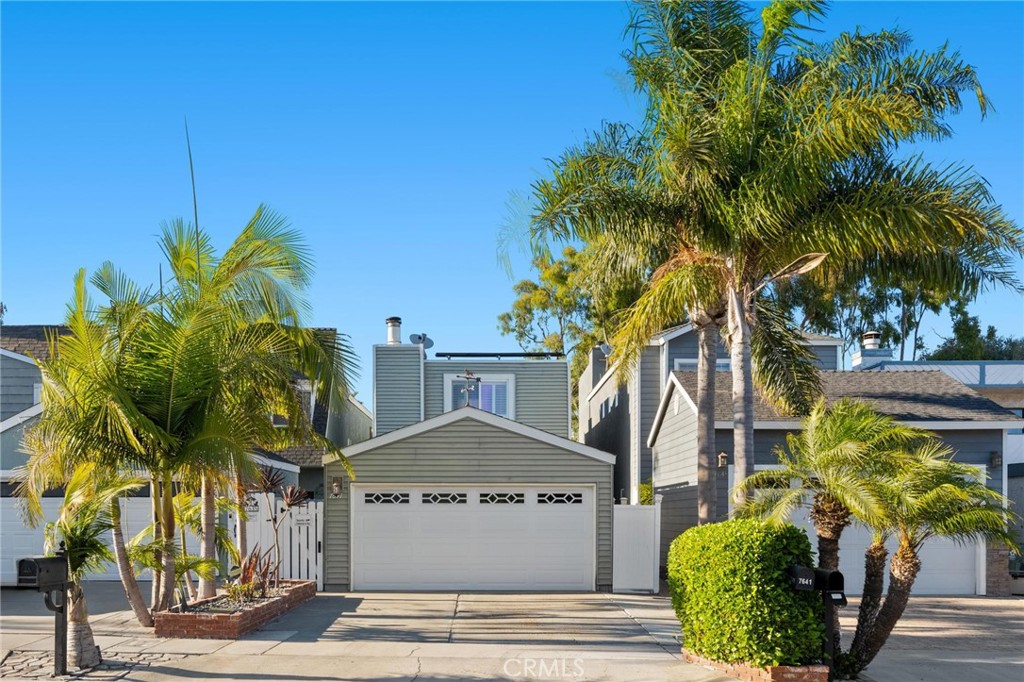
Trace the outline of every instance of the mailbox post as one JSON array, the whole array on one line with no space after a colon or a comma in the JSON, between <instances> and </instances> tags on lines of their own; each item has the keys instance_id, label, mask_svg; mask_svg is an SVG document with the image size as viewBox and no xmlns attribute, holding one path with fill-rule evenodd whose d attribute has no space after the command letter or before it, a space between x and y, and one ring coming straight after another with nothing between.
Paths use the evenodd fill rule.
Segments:
<instances>
[{"instance_id":1,"label":"mailbox post","mask_svg":"<svg viewBox=\"0 0 1024 682\"><path fill-rule=\"evenodd\" d=\"M34 557L18 560L18 586L33 587L44 595L44 603L47 609L53 612L55 617L54 666L54 676L62 676L67 674L67 634L68 602L67 589L70 584L68 580L68 564L63 541L60 550L52 557ZM59 601L54 598L59 593Z\"/></svg>"},{"instance_id":2,"label":"mailbox post","mask_svg":"<svg viewBox=\"0 0 1024 682\"><path fill-rule=\"evenodd\" d=\"M829 668L829 682L834 679L835 666L834 657L835 653L834 648L836 634L834 629L835 615L835 609L846 606L848 602L845 593L844 578L841 572L824 569L816 569L800 566L791 566L788 571L794 589L801 591L821 591L824 607L824 618L825 633L824 652Z\"/></svg>"}]
</instances>

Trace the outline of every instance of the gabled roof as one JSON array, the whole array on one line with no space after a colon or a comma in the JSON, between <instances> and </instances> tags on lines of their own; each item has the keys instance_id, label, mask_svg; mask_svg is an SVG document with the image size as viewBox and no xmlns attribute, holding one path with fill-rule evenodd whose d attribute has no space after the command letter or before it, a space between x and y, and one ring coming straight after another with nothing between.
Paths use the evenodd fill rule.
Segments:
<instances>
[{"instance_id":1,"label":"gabled roof","mask_svg":"<svg viewBox=\"0 0 1024 682\"><path fill-rule=\"evenodd\" d=\"M344 449L345 457L352 458L374 450L442 427L462 420L473 420L590 458L604 463L613 464L616 456L598 449L550 433L470 406L466 406L440 415L390 432Z\"/></svg>"},{"instance_id":2,"label":"gabled roof","mask_svg":"<svg viewBox=\"0 0 1024 682\"><path fill-rule=\"evenodd\" d=\"M42 403L37 403L22 411L7 418L0 423L0 433L4 432L29 420L39 416L42 412Z\"/></svg>"},{"instance_id":3,"label":"gabled roof","mask_svg":"<svg viewBox=\"0 0 1024 682\"><path fill-rule=\"evenodd\" d=\"M924 371L901 374L898 378L884 372L824 371L821 375L825 400L830 403L846 398L864 400L879 412L904 422L923 424L933 429L951 428L955 425L989 425L993 428L1011 427L1020 421L1019 417L940 371ZM692 371L674 371L665 390L648 442L654 443L673 390L682 390L693 410L697 392L697 373ZM730 427L733 419L732 392L732 376L730 372L716 372L715 419L717 428ZM755 389L754 410L755 427L766 428L766 423L777 425L798 423L802 415L787 415L766 401Z\"/></svg>"},{"instance_id":4,"label":"gabled roof","mask_svg":"<svg viewBox=\"0 0 1024 682\"><path fill-rule=\"evenodd\" d=\"M49 346L46 335L48 330L64 335L70 333L69 329L62 325L0 325L0 349L36 360L45 360L49 358Z\"/></svg>"}]
</instances>

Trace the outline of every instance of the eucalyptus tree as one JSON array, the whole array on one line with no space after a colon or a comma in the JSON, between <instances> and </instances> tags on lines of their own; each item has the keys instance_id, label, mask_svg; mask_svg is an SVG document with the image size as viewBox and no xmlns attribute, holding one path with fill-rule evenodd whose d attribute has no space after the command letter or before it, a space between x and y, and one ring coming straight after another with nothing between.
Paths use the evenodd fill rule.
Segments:
<instances>
[{"instance_id":1,"label":"eucalyptus tree","mask_svg":"<svg viewBox=\"0 0 1024 682\"><path fill-rule=\"evenodd\" d=\"M307 376L324 400L344 398L355 360L345 337L308 328L301 323L306 306L301 291L309 277L309 257L298 236L282 220L261 207L221 257L217 259L206 235L180 220L165 227L161 242L172 276L156 297L148 295L108 264L93 277L93 283L109 301L97 309L88 301L83 273L79 274L68 320L71 334L52 341L52 359L42 363L44 412L36 427L52 447L34 449L28 464L28 493L61 484L69 465L99 457L110 468L134 468L149 476L156 539L164 544L158 558L164 569L155 575L152 608L161 611L173 602L176 527L173 502L175 482L206 483L204 492L211 493L213 481L233 490L238 477L253 474L252 453L258 448L274 449L300 441L312 443L345 461L339 450L311 427L307 397L297 389L296 376ZM206 494L203 501L202 559L214 558L213 496ZM286 428L274 427L271 414L286 417ZM201 585L201 597L213 590L211 581Z\"/></svg>"},{"instance_id":2,"label":"eucalyptus tree","mask_svg":"<svg viewBox=\"0 0 1024 682\"><path fill-rule=\"evenodd\" d=\"M800 17L816 20L825 14L824 2L777 0L763 8L759 27L750 20L750 8L739 2L646 2L635 5L631 27L635 45L626 56L638 90L648 98L648 112L642 133L622 144L592 143L570 150L552 165L552 176L534 185L533 240L578 239L603 245L605 273L640 267L650 276L648 289L626 317L614 344L620 360L633 364L656 326L687 315L700 329L724 326L733 375L735 481L741 483L753 470L753 381L783 405L796 405L815 392L817 381L798 364L761 373L752 354L758 329L768 321L763 314L773 283L799 275L825 280L854 273L901 271L909 280L970 296L989 284L1017 286L1013 259L1024 252L1024 235L990 196L985 181L960 164L937 168L906 152L907 143L948 138L953 132L946 119L963 108L962 94L974 93L983 115L988 106L974 69L948 48L910 52L910 35L897 31L843 33L823 45L812 42ZM701 348L703 386L710 385L711 342ZM711 427L705 424L698 434L706 443Z\"/></svg>"}]
</instances>

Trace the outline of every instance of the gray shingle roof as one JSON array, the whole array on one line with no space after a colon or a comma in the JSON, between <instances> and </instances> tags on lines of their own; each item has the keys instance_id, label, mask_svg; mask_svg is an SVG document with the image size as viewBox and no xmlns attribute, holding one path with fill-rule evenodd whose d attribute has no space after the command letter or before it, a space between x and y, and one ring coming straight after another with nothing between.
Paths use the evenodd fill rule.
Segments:
<instances>
[{"instance_id":1,"label":"gray shingle roof","mask_svg":"<svg viewBox=\"0 0 1024 682\"><path fill-rule=\"evenodd\" d=\"M824 393L827 401L832 402L845 398L859 399L872 404L878 412L906 421L1003 421L1020 418L940 371L928 371L900 373L849 371L827 371L821 373ZM715 421L731 421L733 417L731 393L732 377L730 372L718 372L716 380ZM762 399L758 393L755 398L755 421L791 420L798 417L782 413ZM696 401L697 373L690 371L678 371L674 374L691 398Z\"/></svg>"},{"instance_id":2,"label":"gray shingle roof","mask_svg":"<svg viewBox=\"0 0 1024 682\"><path fill-rule=\"evenodd\" d=\"M0 348L40 360L49 359L49 347L46 336L48 330L52 330L62 335L70 333L67 327L60 325L1 325L0 330Z\"/></svg>"}]
</instances>

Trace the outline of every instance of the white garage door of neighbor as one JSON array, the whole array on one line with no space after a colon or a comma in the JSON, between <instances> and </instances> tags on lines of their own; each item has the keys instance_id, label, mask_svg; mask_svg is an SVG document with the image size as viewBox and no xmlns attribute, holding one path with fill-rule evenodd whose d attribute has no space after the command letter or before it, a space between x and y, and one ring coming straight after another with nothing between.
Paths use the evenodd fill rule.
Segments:
<instances>
[{"instance_id":1,"label":"white garage door of neighbor","mask_svg":"<svg viewBox=\"0 0 1024 682\"><path fill-rule=\"evenodd\" d=\"M541 590L590 591L595 589L595 504L593 487L509 486L383 486L353 485L351 514L353 590Z\"/></svg>"}]
</instances>

